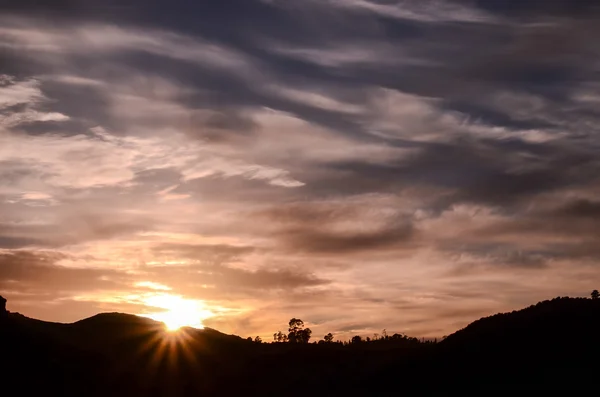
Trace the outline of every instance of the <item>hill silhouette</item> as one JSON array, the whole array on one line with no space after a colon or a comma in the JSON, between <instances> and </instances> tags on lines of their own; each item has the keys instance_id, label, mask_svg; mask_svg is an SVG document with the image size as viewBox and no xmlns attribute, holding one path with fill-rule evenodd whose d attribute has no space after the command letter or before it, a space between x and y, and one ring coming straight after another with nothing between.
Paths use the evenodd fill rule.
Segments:
<instances>
[{"instance_id":1,"label":"hill silhouette","mask_svg":"<svg viewBox=\"0 0 600 397\"><path fill-rule=\"evenodd\" d=\"M451 376L445 376L448 383L460 383L455 374L468 374L476 380L467 384L483 391L495 384L495 389L509 391L510 387L518 387L522 392L526 387L533 393L547 392L556 393L556 387L564 387L569 394L579 390L583 393L598 375L600 367L598 359L600 352L600 301L591 299L560 297L541 302L521 310L498 314L478 320L449 336L438 347L436 360L443 374L446 369Z\"/></svg>"},{"instance_id":2,"label":"hill silhouette","mask_svg":"<svg viewBox=\"0 0 600 397\"><path fill-rule=\"evenodd\" d=\"M501 313L474 321L465 328L450 335L443 342L447 345L457 345L462 348L481 349L500 349L504 350L513 346L521 348L535 348L556 345L556 342L570 336L574 338L568 345L572 345L591 340L599 336L600 314L600 300L580 298L558 297L554 299L543 301L524 309L507 313Z\"/></svg>"},{"instance_id":3,"label":"hill silhouette","mask_svg":"<svg viewBox=\"0 0 600 397\"><path fill-rule=\"evenodd\" d=\"M454 333L439 343L415 343L415 339L398 335L369 343L358 341L345 345L338 343L302 344L288 343L257 343L210 329L183 328L176 332L167 332L163 324L146 318L117 313L104 313L70 324L51 323L28 318L16 313L0 311L0 341L3 387L26 395L61 396L107 396L286 395L445 395L458 392L464 395L502 395L516 390L538 394L555 391L561 387L572 393L594 385L599 368L600 299L556 298L524 309L483 318Z\"/></svg>"}]
</instances>

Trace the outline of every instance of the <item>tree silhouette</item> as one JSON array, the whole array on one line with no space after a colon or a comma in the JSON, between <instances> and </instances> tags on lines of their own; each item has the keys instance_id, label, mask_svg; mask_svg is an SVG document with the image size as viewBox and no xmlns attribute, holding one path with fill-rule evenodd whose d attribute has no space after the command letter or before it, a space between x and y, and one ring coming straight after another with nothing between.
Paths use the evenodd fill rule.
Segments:
<instances>
[{"instance_id":1,"label":"tree silhouette","mask_svg":"<svg viewBox=\"0 0 600 397\"><path fill-rule=\"evenodd\" d=\"M286 335L280 331L279 331L275 333L274 332L273 339L274 337L274 342L282 343L283 342L287 342L288 340L288 339L287 335Z\"/></svg>"},{"instance_id":2,"label":"tree silhouette","mask_svg":"<svg viewBox=\"0 0 600 397\"><path fill-rule=\"evenodd\" d=\"M254 342L258 343L262 343L262 338L261 340L260 336L256 336L254 340Z\"/></svg>"},{"instance_id":3,"label":"tree silhouette","mask_svg":"<svg viewBox=\"0 0 600 397\"><path fill-rule=\"evenodd\" d=\"M362 342L362 338L358 335L352 337L351 342L353 344L357 344Z\"/></svg>"},{"instance_id":4,"label":"tree silhouette","mask_svg":"<svg viewBox=\"0 0 600 397\"><path fill-rule=\"evenodd\" d=\"M331 333L329 333L324 336L324 341L328 343L332 343L333 341L333 334Z\"/></svg>"},{"instance_id":5,"label":"tree silhouette","mask_svg":"<svg viewBox=\"0 0 600 397\"><path fill-rule=\"evenodd\" d=\"M593 290L591 293L591 298L595 300L596 299L600 298L600 292L597 290Z\"/></svg>"},{"instance_id":6,"label":"tree silhouette","mask_svg":"<svg viewBox=\"0 0 600 397\"><path fill-rule=\"evenodd\" d=\"M293 318L289 320L288 339L289 343L308 343L310 339L312 332L309 328L304 328L304 322L299 319Z\"/></svg>"}]
</instances>

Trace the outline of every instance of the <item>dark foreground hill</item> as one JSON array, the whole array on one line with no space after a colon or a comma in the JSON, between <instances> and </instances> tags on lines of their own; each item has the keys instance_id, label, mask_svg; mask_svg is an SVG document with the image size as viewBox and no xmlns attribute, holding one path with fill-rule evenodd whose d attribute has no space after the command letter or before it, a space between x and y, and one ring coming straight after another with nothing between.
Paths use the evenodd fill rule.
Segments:
<instances>
[{"instance_id":1,"label":"dark foreground hill","mask_svg":"<svg viewBox=\"0 0 600 397\"><path fill-rule=\"evenodd\" d=\"M596 389L596 380L600 375L600 300L558 298L515 312L495 315L476 321L437 344L360 343L347 346L336 344L259 344L209 329L199 330L187 328L175 333L166 333L161 323L130 315L114 313L101 314L72 324L47 323L12 313L0 313L0 395L77 396L214 396L241 395L249 396L344 395L496 395L555 394L559 392L577 394Z\"/></svg>"}]
</instances>

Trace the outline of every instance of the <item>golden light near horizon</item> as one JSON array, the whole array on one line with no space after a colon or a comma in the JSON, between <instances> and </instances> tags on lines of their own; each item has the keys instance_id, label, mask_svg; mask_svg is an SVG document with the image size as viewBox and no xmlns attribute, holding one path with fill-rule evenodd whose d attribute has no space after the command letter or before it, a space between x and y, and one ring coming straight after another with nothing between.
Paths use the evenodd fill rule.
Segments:
<instances>
[{"instance_id":1,"label":"golden light near horizon","mask_svg":"<svg viewBox=\"0 0 600 397\"><path fill-rule=\"evenodd\" d=\"M149 306L160 308L165 310L161 312L148 314L144 314L144 316L164 323L168 331L175 331L183 327L203 328L203 321L213 316L213 312L204 307L203 303L199 301L187 299L177 295L165 294L157 294L144 299L145 304Z\"/></svg>"}]
</instances>

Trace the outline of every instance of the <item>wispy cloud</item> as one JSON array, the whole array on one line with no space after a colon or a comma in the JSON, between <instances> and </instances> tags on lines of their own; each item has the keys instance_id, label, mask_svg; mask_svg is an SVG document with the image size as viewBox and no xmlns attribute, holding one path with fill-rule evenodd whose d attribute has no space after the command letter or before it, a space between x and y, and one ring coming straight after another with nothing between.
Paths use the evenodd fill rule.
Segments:
<instances>
[{"instance_id":1,"label":"wispy cloud","mask_svg":"<svg viewBox=\"0 0 600 397\"><path fill-rule=\"evenodd\" d=\"M457 2L451 2L435 0L429 0L417 2L405 1L395 1L395 2L371 0L330 0L323 3L332 6L355 11L370 12L383 17L400 19L401 20L412 20L424 22L491 22L495 19L493 15L487 13L482 10L466 6Z\"/></svg>"}]
</instances>

